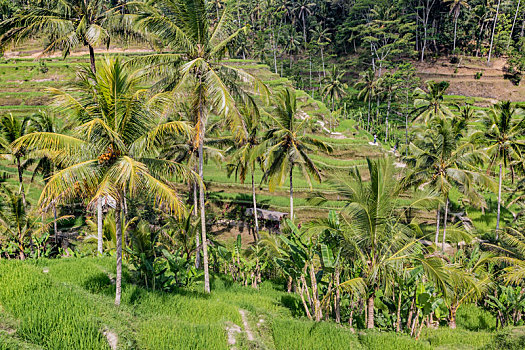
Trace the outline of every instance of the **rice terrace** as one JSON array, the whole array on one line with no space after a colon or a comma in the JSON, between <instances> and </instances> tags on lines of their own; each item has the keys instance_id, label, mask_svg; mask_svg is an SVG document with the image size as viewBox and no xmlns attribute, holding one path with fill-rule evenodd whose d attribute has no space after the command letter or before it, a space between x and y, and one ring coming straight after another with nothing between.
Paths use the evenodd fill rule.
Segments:
<instances>
[{"instance_id":1,"label":"rice terrace","mask_svg":"<svg viewBox=\"0 0 525 350\"><path fill-rule=\"evenodd\" d=\"M525 87L520 83L525 72L525 0L0 0L0 350L56 350L269 349L284 350L525 349Z\"/></svg>"}]
</instances>

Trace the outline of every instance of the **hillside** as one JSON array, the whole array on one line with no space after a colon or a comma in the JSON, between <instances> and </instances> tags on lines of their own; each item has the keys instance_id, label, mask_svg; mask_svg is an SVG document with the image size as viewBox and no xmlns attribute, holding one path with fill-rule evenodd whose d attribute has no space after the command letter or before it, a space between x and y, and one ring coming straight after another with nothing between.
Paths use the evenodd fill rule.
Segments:
<instances>
[{"instance_id":1,"label":"hillside","mask_svg":"<svg viewBox=\"0 0 525 350\"><path fill-rule=\"evenodd\" d=\"M0 63L0 113L11 113L16 116L28 116L41 110L49 110L50 97L45 90L48 87L60 88L75 79L75 68L88 63L88 58L83 51L75 52L65 60L55 55L37 59L40 51L27 49L14 53L8 52ZM357 129L353 120L343 120L332 133L327 128L330 116L330 111L323 102L314 99L303 91L297 90L300 109L304 118L312 119L315 136L332 145L334 149L333 154L327 155L321 154L313 155L314 162L323 170L345 171L351 166L364 165L366 157L376 157L384 152L380 146L370 145L371 137L366 131ZM205 180L208 187L209 198L220 207L225 203L249 204L251 201L249 184L240 184L234 177L227 178L225 166L217 168L217 164L210 163L205 166ZM306 196L312 190L297 169L294 183L297 193L296 207L298 217L307 219L326 215L328 209L341 206L333 201L322 208L309 206L306 202ZM265 82L270 89L274 91L285 86L292 86L289 80L271 72L268 67L253 60L229 60L228 64L242 68ZM287 212L289 205L288 197L285 186L273 193L266 191L267 187L263 184L260 190L266 194L258 196L258 200L263 208ZM100 56L118 54L128 57L145 53L136 48L124 50L116 48L107 51L102 51ZM30 189L29 197L35 202L39 195L40 188L34 184ZM329 185L313 183L313 189L330 192ZM32 173L27 171L25 178L29 184ZM258 172L255 180L260 182L262 173ZM14 168L3 168L12 173ZM265 107L270 114L272 109Z\"/></svg>"},{"instance_id":2,"label":"hillside","mask_svg":"<svg viewBox=\"0 0 525 350\"><path fill-rule=\"evenodd\" d=\"M495 321L488 313L467 305L458 312L459 329L452 331L444 326L439 329L424 329L420 341L390 332L353 332L348 325L339 325L329 322L316 324L305 319L299 297L282 291L282 286L265 281L258 289L242 287L225 276L215 275L213 279L213 293L207 296L200 293L201 283L169 293L149 291L132 284L128 271L123 292L123 304L118 308L113 305L115 263L113 258L72 258L53 260L41 260L30 262L0 261L0 350L26 350L49 349L57 350L140 349L148 350L207 349L317 349L357 349L385 350L412 349L511 349L525 336L519 327L510 334L491 331ZM501 337L505 337L505 341L509 346L502 345ZM358 318L354 321L357 326L363 321Z\"/></svg>"}]
</instances>

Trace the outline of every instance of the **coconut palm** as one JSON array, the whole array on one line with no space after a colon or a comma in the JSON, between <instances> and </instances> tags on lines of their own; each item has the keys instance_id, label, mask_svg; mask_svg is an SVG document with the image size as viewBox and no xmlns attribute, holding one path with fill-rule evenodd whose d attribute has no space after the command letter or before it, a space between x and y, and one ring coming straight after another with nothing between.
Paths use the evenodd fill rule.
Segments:
<instances>
[{"instance_id":1,"label":"coconut palm","mask_svg":"<svg viewBox=\"0 0 525 350\"><path fill-rule=\"evenodd\" d=\"M525 148L525 141L523 141L522 136L525 129L525 120L521 110L514 107L509 100L495 104L489 113L484 114L482 120L485 125L485 131L483 137L487 145L486 151L490 158L489 170L493 168L495 165L499 165L498 196L498 203L496 229L496 238L498 238L498 231L500 227L501 195L504 172L509 167L513 179L516 168L523 168L523 152Z\"/></svg>"},{"instance_id":2,"label":"coconut palm","mask_svg":"<svg viewBox=\"0 0 525 350\"><path fill-rule=\"evenodd\" d=\"M342 81L345 73L343 72L338 73L335 65L334 65L329 75L325 80L325 85L322 90L321 93L325 99L329 99L331 103L331 109L333 113L335 110L335 102L341 98L346 94L347 84ZM330 124L330 129L332 129L331 122Z\"/></svg>"},{"instance_id":3,"label":"coconut palm","mask_svg":"<svg viewBox=\"0 0 525 350\"><path fill-rule=\"evenodd\" d=\"M188 95L196 124L196 132L194 138L194 144L198 150L199 158L199 175L203 180L203 147L209 115L212 111L221 116L238 140L242 140L247 133L243 120L237 108L238 101L248 104L254 103L244 88L247 84L251 90L264 96L268 94L266 86L258 79L241 69L232 66L223 60L228 46L247 28L243 27L232 32L230 7L225 8L219 21L215 26L211 27L205 0L155 0L138 4L136 25L145 31L162 39L168 48L176 52L148 55L135 60L135 64L145 65L143 70L146 74L161 78L154 86L172 90L175 94ZM210 292L205 215L204 187L200 186L199 202L200 202L204 276L204 292ZM243 84L238 81L242 78Z\"/></svg>"},{"instance_id":4,"label":"coconut palm","mask_svg":"<svg viewBox=\"0 0 525 350\"><path fill-rule=\"evenodd\" d=\"M431 80L426 82L428 93L420 89L416 89L416 96L414 102L414 109L412 113L416 116L416 120L427 122L433 118L440 118L451 117L454 115L444 102L444 96L450 84L446 81L436 82Z\"/></svg>"},{"instance_id":5,"label":"coconut palm","mask_svg":"<svg viewBox=\"0 0 525 350\"><path fill-rule=\"evenodd\" d=\"M367 166L371 181L364 181L360 172L357 167L351 170L349 182L338 177L331 180L332 187L346 204L342 212L345 227L340 230L342 236L341 245L342 250L341 254L349 261L360 267L367 294L367 328L374 328L374 302L377 292L382 288L390 284L392 278L403 268L403 264L416 264L421 265L431 280L435 281L437 285L444 286L443 274L439 271L441 267L439 259L432 258L424 259L422 248L419 244L412 229L401 221L403 209L400 196L404 189L396 174L392 159L383 158L375 160L367 159ZM431 192L422 192L415 198L409 207L416 208L422 208L427 207L436 201L436 195Z\"/></svg>"},{"instance_id":6,"label":"coconut palm","mask_svg":"<svg viewBox=\"0 0 525 350\"><path fill-rule=\"evenodd\" d=\"M264 149L261 145L261 128L263 126L260 113L257 108L242 108L241 112L245 120L246 129L248 133L242 143L234 146L234 152L228 166L228 176L235 172L235 177L240 179L240 183L244 183L247 175L250 174L251 178L252 197L255 228L255 236L257 241L259 238L259 229L257 211L256 191L254 174L258 164L261 166Z\"/></svg>"},{"instance_id":7,"label":"coconut palm","mask_svg":"<svg viewBox=\"0 0 525 350\"><path fill-rule=\"evenodd\" d=\"M36 132L59 133L61 132L56 119L55 116L44 111L39 111L31 116L32 122L30 128L31 132ZM31 180L34 181L35 177L39 175L43 177L42 178L45 185L55 170L55 165L50 157L49 157L44 154L39 154L36 152L29 155L30 159L36 162ZM55 203L51 204L54 220L53 219L54 227L55 243L59 242L58 241L57 212Z\"/></svg>"},{"instance_id":8,"label":"coconut palm","mask_svg":"<svg viewBox=\"0 0 525 350\"><path fill-rule=\"evenodd\" d=\"M460 14L462 8L466 8L467 9L470 7L467 0L446 0L446 1L449 5L450 9L449 13L453 15L454 19L454 31L453 48L453 52L454 52L456 48L457 28L457 21Z\"/></svg>"},{"instance_id":9,"label":"coconut palm","mask_svg":"<svg viewBox=\"0 0 525 350\"><path fill-rule=\"evenodd\" d=\"M43 35L47 37L50 42L44 51L61 50L65 58L72 50L79 46L87 47L89 52L91 68L95 73L95 47L105 43L109 48L111 37L115 35L129 33L131 29L129 15L123 14L121 5L114 7L110 7L108 2L103 0L63 0L51 2L47 6L31 3L17 12L10 18L0 23L0 32L4 33L0 38L0 46L4 46L10 43L16 44L22 40L29 39L35 36Z\"/></svg>"},{"instance_id":10,"label":"coconut palm","mask_svg":"<svg viewBox=\"0 0 525 350\"><path fill-rule=\"evenodd\" d=\"M368 102L368 111L367 126L367 130L370 131L371 108L372 98L377 94L378 86L378 81L376 80L374 71L372 69L368 69L367 71L360 74L360 80L355 85L356 88L360 90L358 94L358 98Z\"/></svg>"},{"instance_id":11,"label":"coconut palm","mask_svg":"<svg viewBox=\"0 0 525 350\"><path fill-rule=\"evenodd\" d=\"M149 108L152 104L142 98L142 92L137 88L138 78L124 68L119 58L103 61L96 75L88 68L80 68L77 82L68 90L50 89L54 96L54 102L61 112L70 114L78 123L72 135L44 132L36 132L20 137L14 144L14 149L25 148L47 153L62 169L54 173L44 188L40 198L40 203L44 208L51 203L65 202L77 198L85 199L91 204L96 203L99 198L107 198L115 202L115 219L117 239L117 267L115 304L120 305L122 270L122 213L123 203L126 198L131 200L140 194L146 196L153 204L170 213L180 214L185 210L173 186L169 181L175 174L182 176L189 173L179 164L168 160L159 159L159 145L164 139L184 131L189 133L189 129L182 121L163 122L160 111L154 108Z\"/></svg>"},{"instance_id":12,"label":"coconut palm","mask_svg":"<svg viewBox=\"0 0 525 350\"><path fill-rule=\"evenodd\" d=\"M493 188L494 184L488 176L477 170L477 165L487 158L484 153L475 147L474 143L461 139L466 136L465 132L466 128L461 126L466 122L454 122L450 119L436 119L429 121L422 132L417 132L414 139L409 146L409 156L404 160L414 166L405 178L406 184L429 187L440 193L445 204L442 248L444 251L446 235L446 227L448 218L449 194L452 187L456 187L460 192L468 198L473 205L480 207L486 207L485 199L477 190L478 186ZM435 244L438 245L440 218L440 204L438 204L436 223L436 229Z\"/></svg>"},{"instance_id":13,"label":"coconut palm","mask_svg":"<svg viewBox=\"0 0 525 350\"><path fill-rule=\"evenodd\" d=\"M311 178L313 177L316 181L321 182L321 173L308 154L316 149L331 153L332 149L330 145L314 137L308 135L303 132L307 124L309 118L300 119L298 115L297 101L295 92L290 88L285 88L275 96L275 108L272 116L275 126L268 131L265 137L268 149L264 165L265 170L264 180L268 179L270 192L283 184L288 174L289 177L290 217L292 221L294 217L293 206L293 171L294 167L299 167L302 171L311 187Z\"/></svg>"},{"instance_id":14,"label":"coconut palm","mask_svg":"<svg viewBox=\"0 0 525 350\"><path fill-rule=\"evenodd\" d=\"M24 159L26 155L26 150L23 148L14 149L11 145L15 140L29 132L29 127L31 123L31 116L25 116L21 118L17 118L10 114L0 116L0 157L13 162L16 165L19 184L19 193L22 197L23 204L26 205L26 200L23 182L23 173L33 162L29 159Z\"/></svg>"}]
</instances>

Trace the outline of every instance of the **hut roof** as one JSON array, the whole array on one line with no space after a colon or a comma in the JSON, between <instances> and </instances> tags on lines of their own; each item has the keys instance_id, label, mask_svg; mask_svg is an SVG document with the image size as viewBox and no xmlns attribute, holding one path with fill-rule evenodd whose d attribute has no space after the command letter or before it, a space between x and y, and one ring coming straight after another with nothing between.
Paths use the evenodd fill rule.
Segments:
<instances>
[{"instance_id":1,"label":"hut roof","mask_svg":"<svg viewBox=\"0 0 525 350\"><path fill-rule=\"evenodd\" d=\"M257 216L260 220L261 219L280 222L281 221L283 217L288 216L289 213L274 211L262 209L257 208ZM252 216L253 214L253 208L247 208L245 212L246 217L247 216Z\"/></svg>"}]
</instances>

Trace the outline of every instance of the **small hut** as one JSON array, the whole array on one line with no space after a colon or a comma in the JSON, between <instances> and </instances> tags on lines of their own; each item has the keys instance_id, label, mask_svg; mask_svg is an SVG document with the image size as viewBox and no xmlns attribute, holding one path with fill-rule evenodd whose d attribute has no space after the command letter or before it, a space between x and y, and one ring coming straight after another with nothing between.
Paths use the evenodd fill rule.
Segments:
<instances>
[{"instance_id":1,"label":"small hut","mask_svg":"<svg viewBox=\"0 0 525 350\"><path fill-rule=\"evenodd\" d=\"M278 233L280 232L280 224L283 218L287 217L290 213L269 210L257 208L257 217L259 221L260 228L264 228L271 232ZM245 211L245 216L253 219L253 208L247 208Z\"/></svg>"}]
</instances>

